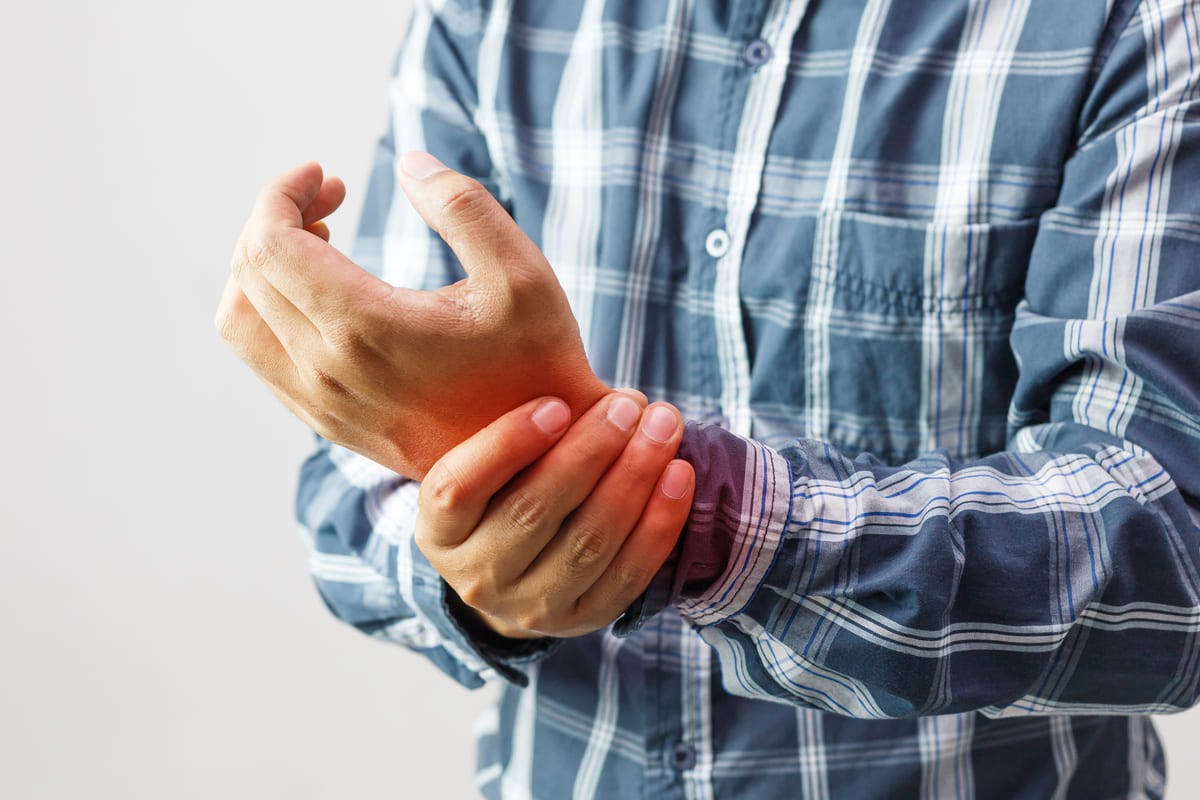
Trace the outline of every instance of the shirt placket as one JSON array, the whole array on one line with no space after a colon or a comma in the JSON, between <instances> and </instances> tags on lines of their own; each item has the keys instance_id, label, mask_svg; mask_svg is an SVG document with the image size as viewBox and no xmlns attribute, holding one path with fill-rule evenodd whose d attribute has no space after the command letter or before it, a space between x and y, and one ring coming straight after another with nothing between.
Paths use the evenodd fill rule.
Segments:
<instances>
[{"instance_id":1,"label":"shirt placket","mask_svg":"<svg viewBox=\"0 0 1200 800\"><path fill-rule=\"evenodd\" d=\"M717 110L715 117L723 120L718 141L713 143L717 152L732 154L726 178L713 187L714 196L724 195L723 207L712 210L712 224L703 243L703 253L697 257L711 261L711 270L700 270L713 296L713 321L720 386L719 397L722 424L743 437L753 435L750 402L750 358L745 333L741 295L741 277L745 247L754 210L758 204L768 147L787 75L791 43L807 8L807 0L749 0L738 5L740 12L732 17L740 23L738 30L731 31L739 56L727 72L726 111ZM726 171L713 170L718 177Z\"/></svg>"},{"instance_id":2,"label":"shirt placket","mask_svg":"<svg viewBox=\"0 0 1200 800\"><path fill-rule=\"evenodd\" d=\"M711 293L714 302L711 328L696 331L691 344L693 375L710 375L715 349L721 424L740 435L751 435L750 388L750 359L742 317L741 274L746 239L761 187L769 140L785 82L792 39L803 17L807 3L784 0L743 0L732 4L728 34L735 57L724 72L719 90L713 93L713 107L704 111L719 124L713 125L713 138L705 142L722 159L713 169L709 196L725 198L719 207L708 209L707 231L702 241L694 243L688 279L699 296ZM711 798L713 794L714 736L711 695L718 682L712 650L684 620L668 611L660 616L650 633L657 641L647 643L647 797ZM666 661L656 652L665 645L675 657ZM698 393L705 396L717 387L697 386ZM699 113L699 109L679 109L677 113ZM715 340L715 348L701 345Z\"/></svg>"}]
</instances>

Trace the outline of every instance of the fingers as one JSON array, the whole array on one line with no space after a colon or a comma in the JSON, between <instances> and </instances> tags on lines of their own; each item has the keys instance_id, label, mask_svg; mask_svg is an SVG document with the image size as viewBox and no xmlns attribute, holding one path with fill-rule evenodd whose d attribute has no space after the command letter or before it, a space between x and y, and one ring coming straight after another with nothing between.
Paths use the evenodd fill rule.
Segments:
<instances>
[{"instance_id":1,"label":"fingers","mask_svg":"<svg viewBox=\"0 0 1200 800\"><path fill-rule=\"evenodd\" d=\"M459 258L468 274L481 280L498 282L522 277L521 273L549 271L549 266L538 249L525 235L501 205L479 182L449 169L430 154L412 150L402 156L398 173L401 186L415 209L425 222L443 238Z\"/></svg>"},{"instance_id":2,"label":"fingers","mask_svg":"<svg viewBox=\"0 0 1200 800\"><path fill-rule=\"evenodd\" d=\"M344 183L339 177L326 177L317 194L306 208L302 208L302 226L308 228L314 223L327 217L339 208L346 195L346 188Z\"/></svg>"},{"instance_id":3,"label":"fingers","mask_svg":"<svg viewBox=\"0 0 1200 800\"><path fill-rule=\"evenodd\" d=\"M328 244L328 228L320 221L338 208L345 196L345 184L338 178L325 179L318 164L309 161L279 175L260 191L253 210L243 232L233 259L233 271L248 290L257 278L269 284L317 327L328 332L344 326L347 315L393 294L393 287L363 269ZM266 294L255 288L250 299L257 304L266 301Z\"/></svg>"},{"instance_id":4,"label":"fingers","mask_svg":"<svg viewBox=\"0 0 1200 800\"><path fill-rule=\"evenodd\" d=\"M520 579L530 585L529 592L572 603L602 575L637 523L659 482L660 477L678 449L683 433L683 421L677 410L668 403L651 405L643 415L640 426L618 459L602 478L594 490L567 520L553 540L544 548Z\"/></svg>"},{"instance_id":5,"label":"fingers","mask_svg":"<svg viewBox=\"0 0 1200 800\"><path fill-rule=\"evenodd\" d=\"M644 393L637 389L630 387L619 387L614 390L626 394L635 400L641 408L645 409L649 402L648 398Z\"/></svg>"},{"instance_id":6,"label":"fingers","mask_svg":"<svg viewBox=\"0 0 1200 800\"><path fill-rule=\"evenodd\" d=\"M346 188L342 179L332 176L324 178L321 166L315 162L306 162L279 174L259 192L251 218L252 223L268 228L284 227L295 228L307 228L314 223L327 217L339 208L346 195Z\"/></svg>"},{"instance_id":7,"label":"fingers","mask_svg":"<svg viewBox=\"0 0 1200 800\"><path fill-rule=\"evenodd\" d=\"M214 322L218 332L232 348L294 413L308 424L312 420L286 396L297 392L299 381L295 365L275 335L246 297L235 279L230 277L225 285Z\"/></svg>"},{"instance_id":8,"label":"fingers","mask_svg":"<svg viewBox=\"0 0 1200 800\"><path fill-rule=\"evenodd\" d=\"M420 521L418 533L419 542L438 547L454 547L461 543L476 526L492 497L519 472L545 453L565 432L570 421L570 409L557 398L542 398L525 404L495 421L445 454L430 470L421 484L419 493Z\"/></svg>"},{"instance_id":9,"label":"fingers","mask_svg":"<svg viewBox=\"0 0 1200 800\"><path fill-rule=\"evenodd\" d=\"M591 627L608 624L641 595L669 555L682 531L690 511L695 488L695 474L691 464L682 460L672 460L665 470L636 525L602 575L577 600L574 611L578 619L590 622Z\"/></svg>"},{"instance_id":10,"label":"fingers","mask_svg":"<svg viewBox=\"0 0 1200 800\"><path fill-rule=\"evenodd\" d=\"M309 224L306 228L307 231L327 242L330 240L330 230L325 222L319 220Z\"/></svg>"},{"instance_id":11,"label":"fingers","mask_svg":"<svg viewBox=\"0 0 1200 800\"><path fill-rule=\"evenodd\" d=\"M259 192L251 218L256 223L269 227L283 227L302 228L307 224L304 220L303 213L318 196L324 183L322 168L317 162L309 161L291 168L279 174ZM312 217L309 221L320 219L323 215Z\"/></svg>"},{"instance_id":12,"label":"fingers","mask_svg":"<svg viewBox=\"0 0 1200 800\"><path fill-rule=\"evenodd\" d=\"M236 282L247 301L252 305L261 321L267 325L294 364L302 364L312 362L316 354L324 349L324 341L320 332L308 317L266 279L261 269L243 268L236 271Z\"/></svg>"},{"instance_id":13,"label":"fingers","mask_svg":"<svg viewBox=\"0 0 1200 800\"><path fill-rule=\"evenodd\" d=\"M686 521L694 493L694 473L689 463L673 458L682 437L683 423L677 409L663 402L640 412L639 396L616 391L608 395L563 433L570 420L565 405L556 400L535 401L511 413L446 455L433 468L422 485L416 535L418 545L467 606L474 609L493 629L559 636L579 635L608 625L643 592L671 552ZM554 408L551 432L531 426L532 411Z\"/></svg>"},{"instance_id":14,"label":"fingers","mask_svg":"<svg viewBox=\"0 0 1200 800\"><path fill-rule=\"evenodd\" d=\"M597 483L625 448L641 416L637 402L622 393L611 393L591 408L570 428L561 441L495 498L480 523L479 529L466 545L481 558L493 557L496 564L493 574L501 581L512 581L521 576L558 531L566 517L577 509L593 491ZM599 531L590 531L587 536L578 536L573 544L581 551L601 547Z\"/></svg>"}]
</instances>

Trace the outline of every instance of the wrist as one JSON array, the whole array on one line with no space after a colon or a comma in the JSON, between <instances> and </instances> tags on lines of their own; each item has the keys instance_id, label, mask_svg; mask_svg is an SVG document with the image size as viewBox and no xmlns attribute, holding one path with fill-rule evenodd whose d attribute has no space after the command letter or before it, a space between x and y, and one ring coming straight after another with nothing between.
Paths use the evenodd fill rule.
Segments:
<instances>
[{"instance_id":1,"label":"wrist","mask_svg":"<svg viewBox=\"0 0 1200 800\"><path fill-rule=\"evenodd\" d=\"M719 579L728 565L742 512L747 462L751 455L747 441L716 425L688 421L677 457L686 460L692 465L696 475L696 488L692 507L678 545L678 559L672 583L671 602L700 595Z\"/></svg>"},{"instance_id":2,"label":"wrist","mask_svg":"<svg viewBox=\"0 0 1200 800\"><path fill-rule=\"evenodd\" d=\"M529 640L546 638L541 634L515 627L494 616L466 604L447 583L447 605L463 627L473 636L494 646L503 646L507 640Z\"/></svg>"},{"instance_id":3,"label":"wrist","mask_svg":"<svg viewBox=\"0 0 1200 800\"><path fill-rule=\"evenodd\" d=\"M673 583L679 589L671 596L681 615L698 626L714 624L740 612L750 602L774 560L792 512L792 481L790 464L781 454L764 444L745 439L715 426L697 426L698 458L708 459L696 472L707 475L704 492L698 479L696 496L711 506L706 518L692 513L699 526L686 532L689 537L681 561L685 570ZM716 577L704 567L718 559L722 563ZM705 531L706 537L696 537L693 531ZM689 558L689 545L694 555ZM720 556L706 557L714 552Z\"/></svg>"},{"instance_id":4,"label":"wrist","mask_svg":"<svg viewBox=\"0 0 1200 800\"><path fill-rule=\"evenodd\" d=\"M519 686L525 687L529 681L522 665L542 659L551 653L561 644L561 640L552 637L524 638L507 637L490 627L475 610L466 605L446 580L440 579L435 591L440 605L440 614L432 614L434 623L444 620L444 627L439 626L449 640L475 654L500 676Z\"/></svg>"},{"instance_id":5,"label":"wrist","mask_svg":"<svg viewBox=\"0 0 1200 800\"><path fill-rule=\"evenodd\" d=\"M533 639L544 638L543 634L526 630L510 625L499 618L477 609L467 606L466 609L469 614L473 614L480 622L480 624L485 625L495 634L510 639Z\"/></svg>"},{"instance_id":6,"label":"wrist","mask_svg":"<svg viewBox=\"0 0 1200 800\"><path fill-rule=\"evenodd\" d=\"M715 425L688 421L676 457L688 461L695 471L695 487L691 510L676 544L643 594L617 621L614 631L619 636L629 635L662 609L670 605L681 606L711 590L727 572L734 549L741 517L746 473L752 453L749 441Z\"/></svg>"}]
</instances>

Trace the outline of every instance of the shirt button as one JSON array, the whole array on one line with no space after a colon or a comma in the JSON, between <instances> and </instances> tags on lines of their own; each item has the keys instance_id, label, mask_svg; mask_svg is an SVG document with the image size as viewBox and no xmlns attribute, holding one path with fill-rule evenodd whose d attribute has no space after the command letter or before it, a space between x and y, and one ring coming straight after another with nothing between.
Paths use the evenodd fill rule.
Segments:
<instances>
[{"instance_id":1,"label":"shirt button","mask_svg":"<svg viewBox=\"0 0 1200 800\"><path fill-rule=\"evenodd\" d=\"M705 248L707 253L714 258L719 258L725 254L729 249L731 243L729 235L724 229L713 229L707 236L705 242Z\"/></svg>"},{"instance_id":2,"label":"shirt button","mask_svg":"<svg viewBox=\"0 0 1200 800\"><path fill-rule=\"evenodd\" d=\"M689 769L696 765L696 755L695 748L691 745L682 741L677 741L667 754L669 766L676 771L681 771Z\"/></svg>"},{"instance_id":3,"label":"shirt button","mask_svg":"<svg viewBox=\"0 0 1200 800\"><path fill-rule=\"evenodd\" d=\"M744 62L753 67L761 66L771 59L772 55L772 49L769 43L763 39L759 38L751 41L744 47L742 55Z\"/></svg>"}]
</instances>

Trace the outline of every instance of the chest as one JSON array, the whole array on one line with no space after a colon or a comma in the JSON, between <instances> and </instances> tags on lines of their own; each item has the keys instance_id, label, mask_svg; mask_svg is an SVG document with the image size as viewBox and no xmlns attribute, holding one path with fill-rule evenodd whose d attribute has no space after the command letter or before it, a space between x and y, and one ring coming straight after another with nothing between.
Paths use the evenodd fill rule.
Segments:
<instances>
[{"instance_id":1,"label":"chest","mask_svg":"<svg viewBox=\"0 0 1200 800\"><path fill-rule=\"evenodd\" d=\"M1016 375L1005 343L1043 211L1053 206L1107 12L1103 0L1066 4L1011 0L911 3L886 0L620 3L590 0L578 3L515 3L504 36L492 120L513 213L555 265L576 311L595 367L607 379L665 391L742 431L789 430L902 453L945 442L931 409L971 403L967 391L1000 399L971 418L990 443L1003 439L1004 400ZM882 401L877 390L881 375L913 402Z\"/></svg>"}]
</instances>

